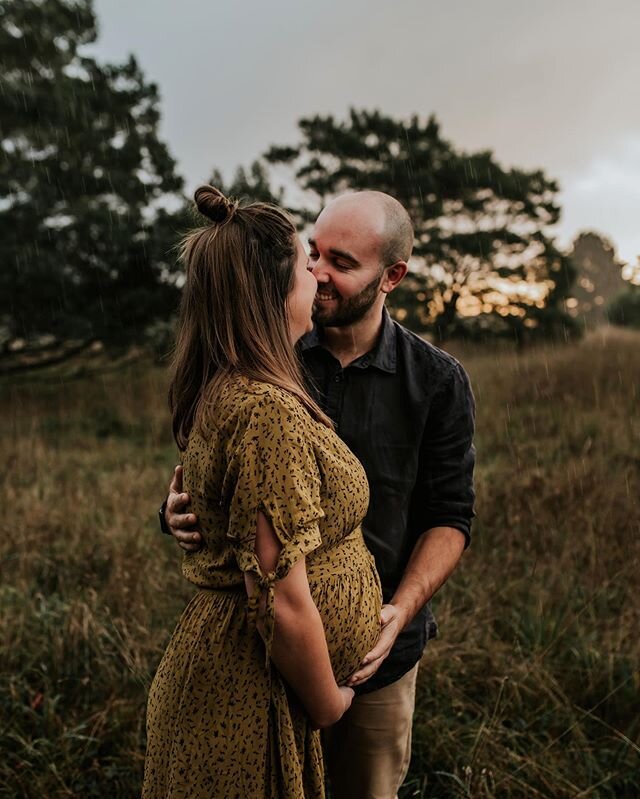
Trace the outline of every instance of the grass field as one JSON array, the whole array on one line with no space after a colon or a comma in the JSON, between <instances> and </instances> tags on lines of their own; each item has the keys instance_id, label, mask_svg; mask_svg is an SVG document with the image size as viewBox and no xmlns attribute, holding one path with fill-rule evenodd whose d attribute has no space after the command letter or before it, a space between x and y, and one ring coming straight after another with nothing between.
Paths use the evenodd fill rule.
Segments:
<instances>
[{"instance_id":1,"label":"grass field","mask_svg":"<svg viewBox=\"0 0 640 799\"><path fill-rule=\"evenodd\" d=\"M640 798L640 335L607 328L574 345L524 352L455 351L470 372L478 404L477 517L472 548L435 603L442 636L429 646L421 669L411 771L402 797ZM163 498L176 456L169 430L165 371L139 362L104 371L75 367L0 383L2 512L0 516L0 797L136 797L139 791L143 763L145 693L173 626L192 589L179 574L179 550L158 532L155 510Z\"/></svg>"}]
</instances>

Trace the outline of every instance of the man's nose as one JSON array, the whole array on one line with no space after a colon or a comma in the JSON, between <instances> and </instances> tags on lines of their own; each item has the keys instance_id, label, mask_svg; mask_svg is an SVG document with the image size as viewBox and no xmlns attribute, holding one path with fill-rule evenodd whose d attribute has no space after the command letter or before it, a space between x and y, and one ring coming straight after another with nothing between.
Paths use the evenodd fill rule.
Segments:
<instances>
[{"instance_id":1,"label":"man's nose","mask_svg":"<svg viewBox=\"0 0 640 799\"><path fill-rule=\"evenodd\" d=\"M318 283L327 283L330 279L328 273L321 263L319 259L312 267L311 270L313 275L316 279Z\"/></svg>"}]
</instances>

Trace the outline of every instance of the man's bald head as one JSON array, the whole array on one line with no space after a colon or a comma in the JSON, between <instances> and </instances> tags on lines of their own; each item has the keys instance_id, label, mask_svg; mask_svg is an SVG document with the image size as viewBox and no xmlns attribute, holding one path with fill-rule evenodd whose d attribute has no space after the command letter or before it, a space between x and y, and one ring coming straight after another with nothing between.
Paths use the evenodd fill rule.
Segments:
<instances>
[{"instance_id":1,"label":"man's bald head","mask_svg":"<svg viewBox=\"0 0 640 799\"><path fill-rule=\"evenodd\" d=\"M327 327L344 327L356 324L367 316L381 314L386 295L393 291L405 275L413 241L412 225L404 208L392 196L376 191L364 191L340 196L328 203L316 220L309 241L309 263L318 282L315 316L316 321Z\"/></svg>"},{"instance_id":2,"label":"man's bald head","mask_svg":"<svg viewBox=\"0 0 640 799\"><path fill-rule=\"evenodd\" d=\"M374 237L378 239L381 265L385 267L401 261L408 262L412 251L414 240L413 227L408 213L401 203L390 195L380 191L367 190L341 195L327 204L326 210L332 213L350 214L360 226L364 225Z\"/></svg>"}]
</instances>

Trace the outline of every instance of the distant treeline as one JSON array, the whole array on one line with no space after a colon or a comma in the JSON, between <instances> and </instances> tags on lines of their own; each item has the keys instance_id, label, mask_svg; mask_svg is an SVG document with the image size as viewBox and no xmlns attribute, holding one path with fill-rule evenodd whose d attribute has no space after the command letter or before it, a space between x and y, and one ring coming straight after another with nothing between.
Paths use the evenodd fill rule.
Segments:
<instances>
[{"instance_id":1,"label":"distant treeline","mask_svg":"<svg viewBox=\"0 0 640 799\"><path fill-rule=\"evenodd\" d=\"M100 64L84 50L96 37L96 21L90 0L7 0L0 15L2 154L0 165L0 368L8 369L51 362L100 342L111 350L164 339L177 304L181 283L173 245L194 221L174 160L158 135L159 99L156 85L147 82L133 56L124 64ZM563 339L577 335L580 328L565 306L577 273L571 259L556 247L552 232L560 216L557 184L540 170L504 169L489 151L465 153L443 137L436 118L397 120L376 111L352 110L344 121L321 115L299 120L299 141L291 146L272 146L247 169L239 168L228 186L215 169L211 180L231 195L292 205L282 185L275 186L272 174L290 170L285 186L295 186L306 202L290 209L303 230L329 198L343 191L373 188L395 195L411 213L416 235L412 272L389 300L393 313L410 327L438 338L507 336L522 341L540 337Z\"/></svg>"}]
</instances>

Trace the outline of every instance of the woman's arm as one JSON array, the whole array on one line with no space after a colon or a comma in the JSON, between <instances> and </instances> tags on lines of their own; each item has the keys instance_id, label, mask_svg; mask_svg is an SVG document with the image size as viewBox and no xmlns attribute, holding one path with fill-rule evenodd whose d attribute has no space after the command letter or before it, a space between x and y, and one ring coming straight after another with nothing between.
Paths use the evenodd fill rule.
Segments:
<instances>
[{"instance_id":1,"label":"woman's arm","mask_svg":"<svg viewBox=\"0 0 640 799\"><path fill-rule=\"evenodd\" d=\"M271 653L275 665L301 700L313 722L320 727L329 726L337 721L349 707L354 694L348 687L339 688L335 680L330 662L322 620L311 595L307 577L305 559L301 558L296 562L287 575L275 584L275 625ZM264 574L275 569L282 546L266 516L258 512L255 549L257 557ZM245 583L249 597L258 589L255 577L249 572L245 572Z\"/></svg>"}]
</instances>

